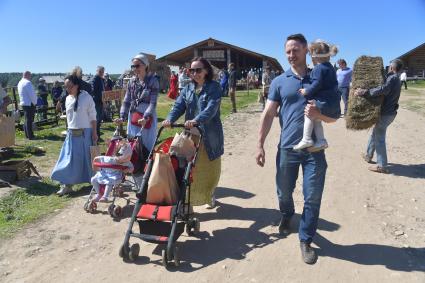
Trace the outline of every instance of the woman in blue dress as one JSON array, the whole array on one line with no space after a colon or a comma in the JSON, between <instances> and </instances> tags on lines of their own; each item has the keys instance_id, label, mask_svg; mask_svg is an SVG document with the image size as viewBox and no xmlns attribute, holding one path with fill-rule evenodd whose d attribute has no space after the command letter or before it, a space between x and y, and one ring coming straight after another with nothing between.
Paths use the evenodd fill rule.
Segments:
<instances>
[{"instance_id":1,"label":"woman in blue dress","mask_svg":"<svg viewBox=\"0 0 425 283\"><path fill-rule=\"evenodd\" d=\"M65 103L67 122L67 134L57 162L52 172L51 179L55 180L61 183L61 189L57 192L60 196L71 192L73 184L89 183L93 174L91 163L90 146L96 145L98 138L96 128L96 114L95 105L92 96L81 88L81 79L74 75L70 75L65 80L65 88L68 94Z\"/></svg>"}]
</instances>

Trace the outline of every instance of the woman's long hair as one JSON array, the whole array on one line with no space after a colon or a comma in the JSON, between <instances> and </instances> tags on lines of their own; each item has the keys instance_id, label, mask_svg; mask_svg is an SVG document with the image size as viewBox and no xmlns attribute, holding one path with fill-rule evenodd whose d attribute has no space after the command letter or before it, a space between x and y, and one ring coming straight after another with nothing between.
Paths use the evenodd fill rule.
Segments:
<instances>
[{"instance_id":1,"label":"woman's long hair","mask_svg":"<svg viewBox=\"0 0 425 283\"><path fill-rule=\"evenodd\" d=\"M77 111L78 107L78 100L81 90L81 80L77 75L73 74L72 75L68 75L65 79L65 80L69 80L73 85L77 85L77 92L76 101L74 105L74 111Z\"/></svg>"},{"instance_id":2,"label":"woman's long hair","mask_svg":"<svg viewBox=\"0 0 425 283\"><path fill-rule=\"evenodd\" d=\"M196 57L190 62L192 63L196 61L197 61L201 62L205 70L206 68L207 72L207 76L206 74L205 79L206 81L210 81L213 79L214 73L213 69L209 61L206 59L202 57Z\"/></svg>"}]
</instances>

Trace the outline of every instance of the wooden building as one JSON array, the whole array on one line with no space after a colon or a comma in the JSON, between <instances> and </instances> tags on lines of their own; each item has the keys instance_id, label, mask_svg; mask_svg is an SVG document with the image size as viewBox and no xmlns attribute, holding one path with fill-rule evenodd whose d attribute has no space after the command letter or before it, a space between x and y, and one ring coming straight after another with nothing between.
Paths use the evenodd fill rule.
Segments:
<instances>
[{"instance_id":1,"label":"wooden building","mask_svg":"<svg viewBox=\"0 0 425 283\"><path fill-rule=\"evenodd\" d=\"M403 61L404 67L407 71L407 76L412 78L416 77L420 77L424 78L425 76L425 42L417 47L398 57L398 59L400 59Z\"/></svg>"},{"instance_id":2,"label":"wooden building","mask_svg":"<svg viewBox=\"0 0 425 283\"><path fill-rule=\"evenodd\" d=\"M279 62L274 58L252 51L236 46L211 38L199 42L159 58L156 61L165 63L172 66L187 66L194 57L201 56L207 59L216 67L221 69L227 67L230 62L234 63L237 70L248 70L252 68L258 69L266 66L270 66L274 70L282 72L283 69Z\"/></svg>"}]
</instances>

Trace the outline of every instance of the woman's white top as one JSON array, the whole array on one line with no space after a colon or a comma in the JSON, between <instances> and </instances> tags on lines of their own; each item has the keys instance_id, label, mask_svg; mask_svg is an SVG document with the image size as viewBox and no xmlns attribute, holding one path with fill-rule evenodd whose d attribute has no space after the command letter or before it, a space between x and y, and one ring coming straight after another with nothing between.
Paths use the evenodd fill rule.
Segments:
<instances>
[{"instance_id":1,"label":"woman's white top","mask_svg":"<svg viewBox=\"0 0 425 283\"><path fill-rule=\"evenodd\" d=\"M76 96L68 95L65 102L67 121L68 125L68 129L77 129L92 128L91 121L96 121L96 113L95 104L93 100L92 96L82 89L78 97L78 106L77 111L74 111L74 106L76 102Z\"/></svg>"}]
</instances>

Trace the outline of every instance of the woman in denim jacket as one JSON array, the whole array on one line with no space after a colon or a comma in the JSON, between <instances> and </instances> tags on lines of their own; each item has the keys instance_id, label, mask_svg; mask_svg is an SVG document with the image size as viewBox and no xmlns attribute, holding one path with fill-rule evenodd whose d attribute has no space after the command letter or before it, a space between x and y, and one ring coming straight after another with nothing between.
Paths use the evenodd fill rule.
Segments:
<instances>
[{"instance_id":1,"label":"woman in denim jacket","mask_svg":"<svg viewBox=\"0 0 425 283\"><path fill-rule=\"evenodd\" d=\"M220 118L220 107L222 92L220 84L212 80L213 76L213 71L209 62L200 56L192 60L190 71L192 82L183 88L172 109L167 118L163 121L162 126L167 127L176 122L178 118L185 114L185 124L186 128L191 128L198 124L203 131L204 135L203 142L201 145L194 175L194 181L191 187L191 203L194 205L200 205L207 204L207 208L213 208L215 204L214 191L219 181L221 170L221 156L224 152L224 141L222 124Z\"/></svg>"}]
</instances>

